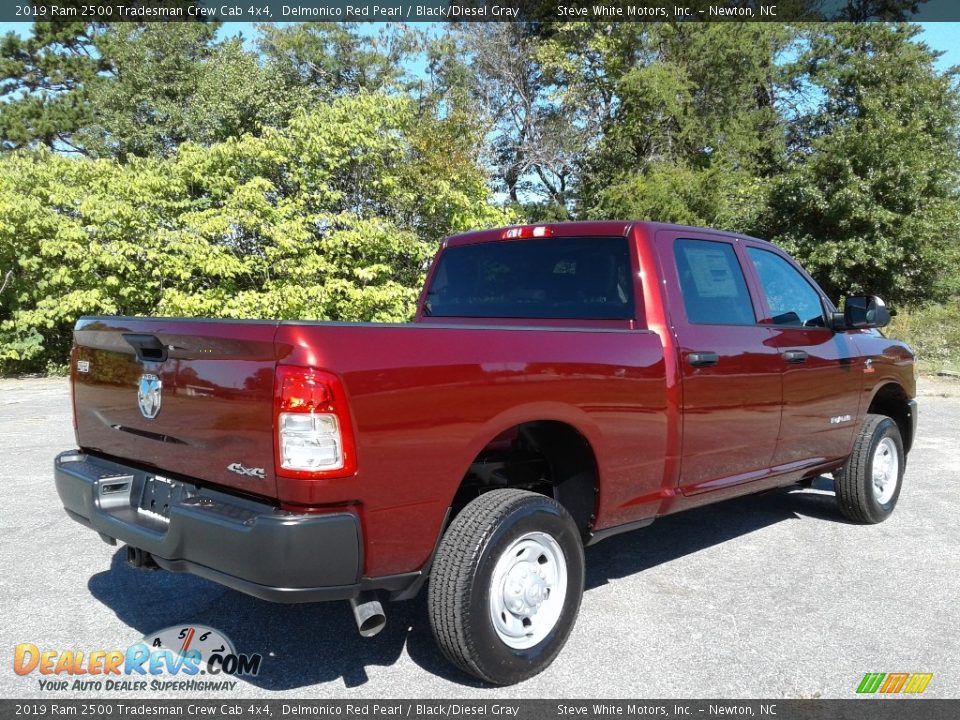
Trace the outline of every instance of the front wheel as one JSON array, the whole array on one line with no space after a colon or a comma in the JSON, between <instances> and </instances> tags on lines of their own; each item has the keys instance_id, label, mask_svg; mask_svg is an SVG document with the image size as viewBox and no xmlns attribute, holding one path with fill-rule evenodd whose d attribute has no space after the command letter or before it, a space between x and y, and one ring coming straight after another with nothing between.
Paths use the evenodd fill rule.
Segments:
<instances>
[{"instance_id":1,"label":"front wheel","mask_svg":"<svg viewBox=\"0 0 960 720\"><path fill-rule=\"evenodd\" d=\"M522 490L505 489L486 492L464 508L453 521L441 540L431 573L428 595L430 621L438 646L453 664L485 681L501 685L519 682L543 671L554 660L570 634L580 606L584 581L584 553L577 526L564 508L551 498Z\"/></svg>"},{"instance_id":2,"label":"front wheel","mask_svg":"<svg viewBox=\"0 0 960 720\"><path fill-rule=\"evenodd\" d=\"M847 462L835 476L835 489L840 509L847 518L856 522L874 524L881 522L891 515L899 498L905 466L905 456L902 439L897 425L891 418L882 415L868 414L855 441L853 452Z\"/></svg>"}]
</instances>

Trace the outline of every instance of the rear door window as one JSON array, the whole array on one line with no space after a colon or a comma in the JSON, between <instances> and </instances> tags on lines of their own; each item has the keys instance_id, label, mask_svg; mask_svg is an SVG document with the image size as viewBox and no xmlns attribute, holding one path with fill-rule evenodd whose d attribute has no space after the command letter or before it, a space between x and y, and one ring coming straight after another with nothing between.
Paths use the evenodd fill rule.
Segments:
<instances>
[{"instance_id":1,"label":"rear door window","mask_svg":"<svg viewBox=\"0 0 960 720\"><path fill-rule=\"evenodd\" d=\"M674 255L688 323L697 324L753 325L757 322L744 275L733 246L725 242L688 239L678 239L674 246Z\"/></svg>"},{"instance_id":2,"label":"rear door window","mask_svg":"<svg viewBox=\"0 0 960 720\"><path fill-rule=\"evenodd\" d=\"M441 255L429 289L424 313L439 317L528 318L555 319L632 319L635 314L628 241L625 237L605 238L590 237L513 240L449 247Z\"/></svg>"}]
</instances>

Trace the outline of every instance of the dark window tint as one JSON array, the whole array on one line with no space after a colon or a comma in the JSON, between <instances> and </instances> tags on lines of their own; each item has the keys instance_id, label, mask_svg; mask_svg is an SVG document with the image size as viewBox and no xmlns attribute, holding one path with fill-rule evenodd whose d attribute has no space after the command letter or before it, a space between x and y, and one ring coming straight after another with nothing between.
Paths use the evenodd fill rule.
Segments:
<instances>
[{"instance_id":1,"label":"dark window tint","mask_svg":"<svg viewBox=\"0 0 960 720\"><path fill-rule=\"evenodd\" d=\"M597 319L628 319L634 316L629 250L626 238L552 238L532 240L513 240L452 247L442 253L427 296L426 313L434 316L457 317Z\"/></svg>"},{"instance_id":2,"label":"dark window tint","mask_svg":"<svg viewBox=\"0 0 960 720\"><path fill-rule=\"evenodd\" d=\"M757 322L743 273L732 245L722 242L682 239L675 242L674 252L687 318L690 323L748 325Z\"/></svg>"},{"instance_id":3,"label":"dark window tint","mask_svg":"<svg viewBox=\"0 0 960 720\"><path fill-rule=\"evenodd\" d=\"M764 294L771 311L773 323L779 325L817 327L825 327L820 295L797 269L777 254L757 248L750 247L747 252L757 271Z\"/></svg>"}]
</instances>

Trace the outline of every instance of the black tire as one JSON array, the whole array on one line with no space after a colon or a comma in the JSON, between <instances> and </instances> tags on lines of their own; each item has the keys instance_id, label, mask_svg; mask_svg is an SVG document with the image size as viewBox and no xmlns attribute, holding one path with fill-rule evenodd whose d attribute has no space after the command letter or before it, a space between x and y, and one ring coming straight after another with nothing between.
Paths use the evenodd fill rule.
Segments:
<instances>
[{"instance_id":1,"label":"black tire","mask_svg":"<svg viewBox=\"0 0 960 720\"><path fill-rule=\"evenodd\" d=\"M499 685L513 684L538 674L551 664L567 640L576 620L582 596L584 580L584 553L578 528L567 511L551 498L524 490L502 489L485 493L470 503L454 518L440 542L431 572L428 593L429 618L435 639L445 656L457 667L487 682ZM499 561L509 557L505 552L532 534L543 534L554 540L565 562L566 583L562 603L554 599L554 610L560 610L554 625L544 622L542 627L552 627L533 647L518 649L510 646L500 636L493 620L491 583Z\"/></svg>"},{"instance_id":2,"label":"black tire","mask_svg":"<svg viewBox=\"0 0 960 720\"><path fill-rule=\"evenodd\" d=\"M857 523L874 524L884 521L891 515L899 498L905 466L905 456L902 439L897 424L890 417L868 413L855 441L853 451L846 463L835 475L835 490L840 509L847 518ZM892 443L896 450L896 471L895 484L888 498L874 486L874 462L880 443Z\"/></svg>"}]
</instances>

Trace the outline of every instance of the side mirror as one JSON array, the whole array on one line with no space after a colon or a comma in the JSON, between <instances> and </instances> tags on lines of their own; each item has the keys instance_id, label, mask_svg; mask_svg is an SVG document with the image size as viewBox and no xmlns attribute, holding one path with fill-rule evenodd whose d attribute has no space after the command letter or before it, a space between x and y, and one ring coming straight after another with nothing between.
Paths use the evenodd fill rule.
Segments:
<instances>
[{"instance_id":1,"label":"side mirror","mask_svg":"<svg viewBox=\"0 0 960 720\"><path fill-rule=\"evenodd\" d=\"M860 329L881 328L889 324L891 317L890 311L885 305L882 299L876 296L850 296L845 299L843 317L845 326L850 329Z\"/></svg>"}]
</instances>

